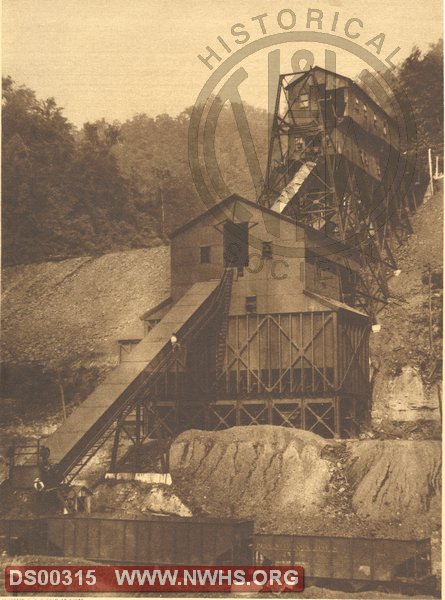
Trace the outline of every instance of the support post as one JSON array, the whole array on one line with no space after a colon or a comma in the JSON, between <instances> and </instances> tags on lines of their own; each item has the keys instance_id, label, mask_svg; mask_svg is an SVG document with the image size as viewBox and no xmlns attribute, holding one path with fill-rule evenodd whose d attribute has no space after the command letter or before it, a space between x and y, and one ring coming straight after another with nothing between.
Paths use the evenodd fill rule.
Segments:
<instances>
[{"instance_id":1,"label":"support post","mask_svg":"<svg viewBox=\"0 0 445 600\"><path fill-rule=\"evenodd\" d=\"M114 436L113 446L112 450L110 466L110 471L114 473L116 472L118 452L119 446L121 426L121 422L119 421L116 428Z\"/></svg>"},{"instance_id":2,"label":"support post","mask_svg":"<svg viewBox=\"0 0 445 600\"><path fill-rule=\"evenodd\" d=\"M341 404L340 397L336 396L334 400L334 411L335 427L335 431L334 438L337 439L341 437Z\"/></svg>"},{"instance_id":3,"label":"support post","mask_svg":"<svg viewBox=\"0 0 445 600\"><path fill-rule=\"evenodd\" d=\"M429 167L430 185L430 190L432 196L434 194L433 179L433 174L432 159L432 155L431 148L429 148L428 151L428 163Z\"/></svg>"},{"instance_id":4,"label":"support post","mask_svg":"<svg viewBox=\"0 0 445 600\"><path fill-rule=\"evenodd\" d=\"M63 417L64 421L65 421L67 417L66 410L65 396L64 391L61 375L59 371L57 378L58 378L58 386L59 388L61 401L63 413Z\"/></svg>"},{"instance_id":5,"label":"support post","mask_svg":"<svg viewBox=\"0 0 445 600\"><path fill-rule=\"evenodd\" d=\"M142 437L141 433L142 421L142 408L140 400L136 405L136 412L135 416L136 424L135 430L136 452L136 467L138 471L140 468L141 449Z\"/></svg>"},{"instance_id":6,"label":"support post","mask_svg":"<svg viewBox=\"0 0 445 600\"><path fill-rule=\"evenodd\" d=\"M119 450L119 444L121 435L121 431L124 420L121 415L116 424L116 429L114 433L113 448L111 451L110 472L116 473L117 462L117 458Z\"/></svg>"}]
</instances>

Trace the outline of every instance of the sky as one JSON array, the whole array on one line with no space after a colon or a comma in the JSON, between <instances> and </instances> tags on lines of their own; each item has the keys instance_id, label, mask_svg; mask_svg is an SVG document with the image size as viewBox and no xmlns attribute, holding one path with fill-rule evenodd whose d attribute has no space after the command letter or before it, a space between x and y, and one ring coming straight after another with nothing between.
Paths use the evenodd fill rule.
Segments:
<instances>
[{"instance_id":1,"label":"sky","mask_svg":"<svg viewBox=\"0 0 445 600\"><path fill-rule=\"evenodd\" d=\"M168 113L174 116L193 104L212 71L198 59L198 54L206 56L206 45L219 50L223 60L230 55L220 46L217 37L221 35L233 52L239 48L230 32L232 25L242 22L251 36L250 42L263 36L258 21L251 18L267 12L263 22L268 34L281 32L276 16L283 9L292 9L296 16L295 30L305 30L308 7L323 11L322 31L330 32L334 16L338 12L338 35L344 37L343 25L350 18L358 18L363 23L357 43L362 45L379 33L386 34L380 57L386 56L398 46L397 60L406 57L415 44L423 50L442 36L442 0L376 0L372 2L357 0L314 0L309 4L271 0L73 0L3 0L2 33L2 70L19 84L24 84L34 90L39 98L54 97L68 119L80 127L85 122L103 118L123 121L138 113L156 114ZM243 62L250 76L241 86L243 100L257 106L267 107L267 51L261 51ZM363 67L359 59L343 51L338 54L338 72L353 78ZM299 46L292 47L288 44L281 52L281 71L291 71L290 56ZM303 47L312 51L317 63L323 66L324 50L320 44L307 44Z\"/></svg>"}]
</instances>

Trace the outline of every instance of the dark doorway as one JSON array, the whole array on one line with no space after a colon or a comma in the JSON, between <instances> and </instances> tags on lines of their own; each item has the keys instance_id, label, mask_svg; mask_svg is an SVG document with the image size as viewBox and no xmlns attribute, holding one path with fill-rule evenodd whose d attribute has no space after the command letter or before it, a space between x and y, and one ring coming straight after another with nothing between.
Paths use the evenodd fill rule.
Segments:
<instances>
[{"instance_id":1,"label":"dark doorway","mask_svg":"<svg viewBox=\"0 0 445 600\"><path fill-rule=\"evenodd\" d=\"M236 223L229 221L224 224L224 267L243 267L248 266L249 262L248 243L248 223Z\"/></svg>"},{"instance_id":2,"label":"dark doorway","mask_svg":"<svg viewBox=\"0 0 445 600\"><path fill-rule=\"evenodd\" d=\"M247 267L249 263L249 223L233 223L233 221L227 221L224 225L224 267Z\"/></svg>"}]
</instances>

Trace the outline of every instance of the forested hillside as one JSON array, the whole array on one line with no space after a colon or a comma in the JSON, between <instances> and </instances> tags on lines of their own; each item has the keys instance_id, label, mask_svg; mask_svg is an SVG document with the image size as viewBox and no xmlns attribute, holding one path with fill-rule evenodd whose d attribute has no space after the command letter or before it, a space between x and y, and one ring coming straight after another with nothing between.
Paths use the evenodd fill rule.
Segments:
<instances>
[{"instance_id":1,"label":"forested hillside","mask_svg":"<svg viewBox=\"0 0 445 600\"><path fill-rule=\"evenodd\" d=\"M76 256L157 245L172 230L205 209L194 188L188 164L188 127L191 109L186 110L175 118L162 114L154 118L141 113L124 123L100 121L85 124L79 132L63 115L63 111L54 99L38 100L32 90L17 84L8 77L3 79L3 215L3 264L25 263L57 257ZM225 108L218 125L218 156L231 190L252 197L250 177L239 158L242 148L231 111ZM259 109L244 107L251 123L252 134L259 147L259 156L264 162L267 144L267 113Z\"/></svg>"},{"instance_id":2,"label":"forested hillside","mask_svg":"<svg viewBox=\"0 0 445 600\"><path fill-rule=\"evenodd\" d=\"M31 90L7 77L3 79L2 199L3 264L16 264L153 246L162 243L173 229L205 209L194 187L188 163L188 130L192 108L188 108L176 117L160 115L139 114L124 123L101 121L85 124L79 131L68 121L54 99L40 100ZM412 103L416 118L423 165L426 149L432 146L436 154L443 152L442 73L443 42L439 41L424 56L416 48L402 64L397 74ZM231 108L225 106L218 123L215 145L220 168L229 190L254 199L255 194ZM267 152L267 111L244 105L260 164L264 172Z\"/></svg>"},{"instance_id":3,"label":"forested hillside","mask_svg":"<svg viewBox=\"0 0 445 600\"><path fill-rule=\"evenodd\" d=\"M425 168L428 158L428 149L431 148L434 155L443 156L443 40L441 39L430 45L428 52L424 53L415 47L407 58L400 64L395 73L400 85L400 89L405 93L410 105L408 114L412 113L415 121L416 131L416 148L417 162L419 166ZM395 112L398 106L398 102L393 103L390 98L384 94L376 95L377 88L371 84L376 76L363 70L357 82L360 86L394 118L398 116Z\"/></svg>"},{"instance_id":4,"label":"forested hillside","mask_svg":"<svg viewBox=\"0 0 445 600\"><path fill-rule=\"evenodd\" d=\"M434 154L443 156L443 129L444 125L443 114L443 39L431 45L430 50L423 55L418 48L414 48L411 54L401 65L398 71L398 76L412 106L417 129L418 152L420 160L426 161L428 148L431 148Z\"/></svg>"}]
</instances>

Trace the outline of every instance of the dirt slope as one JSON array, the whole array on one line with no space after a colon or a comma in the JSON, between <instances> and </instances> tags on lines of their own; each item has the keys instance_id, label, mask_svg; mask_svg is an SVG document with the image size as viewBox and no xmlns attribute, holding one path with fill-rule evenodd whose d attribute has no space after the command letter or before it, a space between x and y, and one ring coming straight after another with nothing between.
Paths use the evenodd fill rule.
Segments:
<instances>
[{"instance_id":1,"label":"dirt slope","mask_svg":"<svg viewBox=\"0 0 445 600\"><path fill-rule=\"evenodd\" d=\"M359 516L373 520L418 517L426 514L439 499L441 488L441 442L422 440L411 441L405 440L364 440L359 442L348 443L349 453L346 467L350 484L353 489L352 506Z\"/></svg>"},{"instance_id":2,"label":"dirt slope","mask_svg":"<svg viewBox=\"0 0 445 600\"><path fill-rule=\"evenodd\" d=\"M1 458L5 448L14 441L51 433L62 420L62 398L68 414L96 388L107 371L118 363L119 351L117 340L138 337L143 333L143 324L139 316L169 296L170 264L168 247L161 247L110 254L99 257L86 257L61 261L11 267L4 269L2 276L1 394L0 403L0 425L3 435L0 441L0 473L2 469Z\"/></svg>"},{"instance_id":3,"label":"dirt slope","mask_svg":"<svg viewBox=\"0 0 445 600\"><path fill-rule=\"evenodd\" d=\"M391 302L378 314L378 321L381 326L380 332L371 334L370 346L374 377L373 415L375 424L387 419L393 421L439 420L439 392L437 386L441 376L442 340L442 281L443 259L443 191L425 201L411 219L414 232L396 251L396 259L401 272L390 280ZM429 317L431 301L431 322ZM430 330L432 338L432 347L430 340Z\"/></svg>"},{"instance_id":4,"label":"dirt slope","mask_svg":"<svg viewBox=\"0 0 445 600\"><path fill-rule=\"evenodd\" d=\"M88 257L5 268L2 275L2 361L10 364L37 361L46 364L61 361L88 366L92 364L107 365L116 361L116 340L124 336L128 330L141 330L139 315L159 303L169 295L169 247L161 247L109 254L99 257Z\"/></svg>"},{"instance_id":5,"label":"dirt slope","mask_svg":"<svg viewBox=\"0 0 445 600\"><path fill-rule=\"evenodd\" d=\"M316 513L325 500L325 489L329 479L328 463L320 457L326 441L311 432L263 425L255 427L237 427L217 432L210 432L195 430L186 431L175 440L170 452L170 468L173 480L201 511L226 517L245 517L267 513L273 509L277 519L289 511L310 515Z\"/></svg>"},{"instance_id":6,"label":"dirt slope","mask_svg":"<svg viewBox=\"0 0 445 600\"><path fill-rule=\"evenodd\" d=\"M419 537L429 534L440 525L441 457L441 442L422 440L350 440L346 442L324 439L309 432L274 426L233 427L220 432L186 431L173 442L170 454L170 469L177 494L194 510L213 516L252 518L258 530L276 533L295 533L400 537Z\"/></svg>"}]
</instances>

